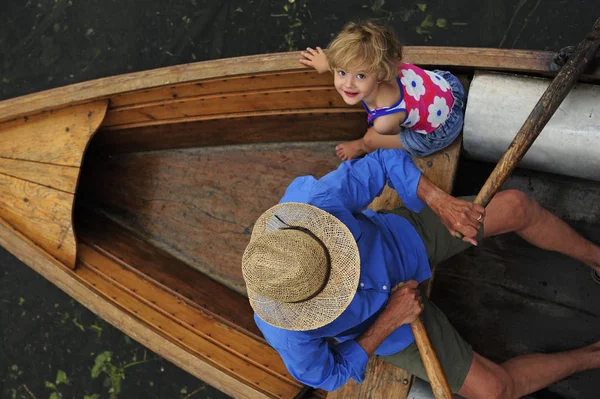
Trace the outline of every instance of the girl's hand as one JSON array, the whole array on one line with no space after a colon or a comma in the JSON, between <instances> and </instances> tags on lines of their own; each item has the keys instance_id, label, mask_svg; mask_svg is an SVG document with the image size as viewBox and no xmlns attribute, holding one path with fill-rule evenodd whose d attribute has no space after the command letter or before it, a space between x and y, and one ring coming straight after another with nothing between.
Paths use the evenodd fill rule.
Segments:
<instances>
[{"instance_id":1,"label":"girl's hand","mask_svg":"<svg viewBox=\"0 0 600 399\"><path fill-rule=\"evenodd\" d=\"M302 51L301 54L303 58L300 59L300 63L312 67L320 74L329 71L329 64L325 53L320 47L316 47L316 50L309 47L305 50L307 51Z\"/></svg>"}]
</instances>

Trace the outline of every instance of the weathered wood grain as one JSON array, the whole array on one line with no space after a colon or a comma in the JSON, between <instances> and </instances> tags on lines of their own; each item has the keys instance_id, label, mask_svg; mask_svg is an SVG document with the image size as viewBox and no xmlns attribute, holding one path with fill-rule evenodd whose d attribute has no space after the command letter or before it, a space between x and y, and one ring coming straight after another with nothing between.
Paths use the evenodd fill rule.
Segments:
<instances>
[{"instance_id":1,"label":"weathered wood grain","mask_svg":"<svg viewBox=\"0 0 600 399\"><path fill-rule=\"evenodd\" d=\"M86 147L91 137L97 130L105 115L107 107L107 100L92 103L79 105L26 117L0 124L0 157L66 166L79 167Z\"/></svg>"},{"instance_id":2,"label":"weathered wood grain","mask_svg":"<svg viewBox=\"0 0 600 399\"><path fill-rule=\"evenodd\" d=\"M0 174L3 174L59 190L74 194L80 169L76 167L70 167L19 160L0 158Z\"/></svg>"},{"instance_id":3,"label":"weathered wood grain","mask_svg":"<svg viewBox=\"0 0 600 399\"><path fill-rule=\"evenodd\" d=\"M38 245L52 255L70 267L75 267L76 247L71 217L74 198L73 194L60 191L12 177L0 174L0 217L5 220L16 229L27 236Z\"/></svg>"},{"instance_id":4,"label":"weathered wood grain","mask_svg":"<svg viewBox=\"0 0 600 399\"><path fill-rule=\"evenodd\" d=\"M113 219L137 233L144 239L218 281L241 293L245 293L245 286L239 265L253 225L260 214L279 201L286 188L295 177L306 175L321 176L337 167L340 161L335 155L334 142L300 143L216 147L117 155L100 160L90 160L90 165L102 165L96 168L92 167L82 175L81 202L98 201L111 214Z\"/></svg>"}]
</instances>

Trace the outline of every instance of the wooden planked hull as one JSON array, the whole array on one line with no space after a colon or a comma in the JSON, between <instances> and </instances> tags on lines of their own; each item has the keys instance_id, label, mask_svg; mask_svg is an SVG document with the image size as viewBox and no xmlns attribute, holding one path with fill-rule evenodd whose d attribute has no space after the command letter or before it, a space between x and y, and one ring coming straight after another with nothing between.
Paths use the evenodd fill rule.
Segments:
<instances>
[{"instance_id":1,"label":"wooden planked hull","mask_svg":"<svg viewBox=\"0 0 600 399\"><path fill-rule=\"evenodd\" d=\"M363 109L345 105L331 86L331 76L317 74L298 65L298 54L273 54L207 62L161 69L79 84L0 103L0 244L78 301L143 344L193 374L234 397L293 397L303 386L290 376L276 352L269 347L254 324L239 265L255 219L266 209L277 202L292 179L301 175L321 176L339 165L333 149L336 142L361 137L366 127ZM406 48L407 61L433 67L450 67L461 76L466 86L475 68L548 75L549 52L478 49ZM369 384L349 384L336 395L406 395L408 374L372 361ZM418 165L437 185L451 191L461 147L460 141L436 155L418 160ZM396 195L387 191L371 205L376 209L397 206ZM600 73L594 66L585 79L598 80ZM326 392L315 391L313 397L326 397ZM38 140L37 132L43 131L47 140ZM387 391L377 390L384 380Z\"/></svg>"}]
</instances>

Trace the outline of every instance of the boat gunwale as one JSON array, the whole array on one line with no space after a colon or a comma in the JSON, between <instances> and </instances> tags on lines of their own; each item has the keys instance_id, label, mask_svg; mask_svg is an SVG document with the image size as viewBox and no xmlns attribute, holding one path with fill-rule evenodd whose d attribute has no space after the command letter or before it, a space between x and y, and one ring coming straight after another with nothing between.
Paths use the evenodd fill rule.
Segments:
<instances>
[{"instance_id":1,"label":"boat gunwale","mask_svg":"<svg viewBox=\"0 0 600 399\"><path fill-rule=\"evenodd\" d=\"M41 112L100 99L105 99L122 94L174 85L198 82L211 79L283 72L312 72L311 68L301 65L298 61L300 57L300 52L264 54L212 60L166 67L96 79L13 98L0 102L0 122L6 121ZM508 72L524 72L553 75L549 68L550 63L555 53L551 51L453 47L407 46L404 50L404 61L424 66L463 67L473 69L497 70ZM600 70L594 70L590 76L594 79L600 79Z\"/></svg>"}]
</instances>

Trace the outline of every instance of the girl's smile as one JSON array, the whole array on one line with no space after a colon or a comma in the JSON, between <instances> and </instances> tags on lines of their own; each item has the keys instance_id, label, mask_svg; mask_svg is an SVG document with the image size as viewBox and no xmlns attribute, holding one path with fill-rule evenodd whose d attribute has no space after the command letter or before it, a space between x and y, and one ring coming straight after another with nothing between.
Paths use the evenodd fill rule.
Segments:
<instances>
[{"instance_id":1,"label":"girl's smile","mask_svg":"<svg viewBox=\"0 0 600 399\"><path fill-rule=\"evenodd\" d=\"M334 76L334 85L339 93L347 104L354 105L362 101L368 102L368 100L374 97L378 84L375 74L365 72L365 68L357 67L359 68L336 69Z\"/></svg>"}]
</instances>

